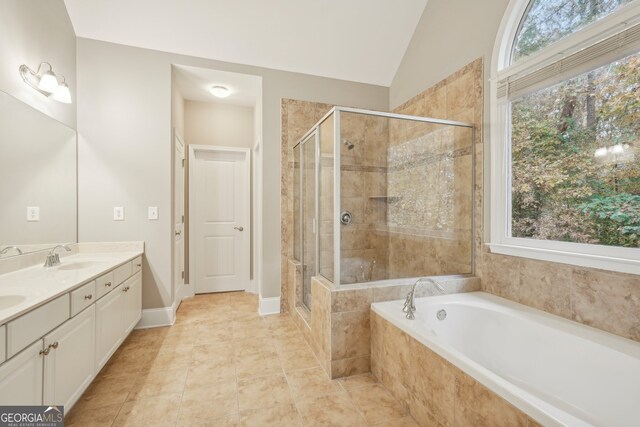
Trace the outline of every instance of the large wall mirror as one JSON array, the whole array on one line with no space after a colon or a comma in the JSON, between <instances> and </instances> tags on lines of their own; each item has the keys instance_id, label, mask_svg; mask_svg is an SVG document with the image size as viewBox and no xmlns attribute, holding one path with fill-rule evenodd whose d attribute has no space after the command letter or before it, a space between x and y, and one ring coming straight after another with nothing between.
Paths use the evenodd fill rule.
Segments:
<instances>
[{"instance_id":1,"label":"large wall mirror","mask_svg":"<svg viewBox=\"0 0 640 427\"><path fill-rule=\"evenodd\" d=\"M45 249L61 243L77 242L77 156L76 131L9 95L0 91L0 246L1 258L18 255L19 251L10 247L14 246L24 253Z\"/></svg>"}]
</instances>

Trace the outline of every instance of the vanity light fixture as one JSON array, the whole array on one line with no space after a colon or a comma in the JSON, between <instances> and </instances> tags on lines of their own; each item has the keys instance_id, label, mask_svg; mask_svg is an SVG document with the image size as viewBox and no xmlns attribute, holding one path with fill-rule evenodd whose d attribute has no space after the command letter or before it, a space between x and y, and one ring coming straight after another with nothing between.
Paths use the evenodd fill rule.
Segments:
<instances>
[{"instance_id":1,"label":"vanity light fixture","mask_svg":"<svg viewBox=\"0 0 640 427\"><path fill-rule=\"evenodd\" d=\"M33 70L24 64L19 67L19 74L25 83L42 94L47 97L53 96L54 100L64 103L72 103L69 88L63 75L61 84L58 80L58 76L54 73L51 65L47 62L43 62L39 64L37 71ZM50 68L43 71L43 66Z\"/></svg>"},{"instance_id":2,"label":"vanity light fixture","mask_svg":"<svg viewBox=\"0 0 640 427\"><path fill-rule=\"evenodd\" d=\"M53 99L59 102L69 104L72 102L69 88L67 84L64 76L61 76L63 81L59 84L57 88L53 94Z\"/></svg>"},{"instance_id":3,"label":"vanity light fixture","mask_svg":"<svg viewBox=\"0 0 640 427\"><path fill-rule=\"evenodd\" d=\"M217 86L213 86L209 89L210 93L219 98L224 98L228 97L231 93L229 89L228 88L224 86L216 85Z\"/></svg>"}]
</instances>

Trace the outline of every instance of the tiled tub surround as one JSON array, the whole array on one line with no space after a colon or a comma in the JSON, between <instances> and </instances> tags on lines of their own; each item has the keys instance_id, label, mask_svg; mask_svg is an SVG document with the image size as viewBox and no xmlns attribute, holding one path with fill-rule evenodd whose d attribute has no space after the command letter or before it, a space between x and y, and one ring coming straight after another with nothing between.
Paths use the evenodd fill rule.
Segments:
<instances>
[{"instance_id":1,"label":"tiled tub surround","mask_svg":"<svg viewBox=\"0 0 640 427\"><path fill-rule=\"evenodd\" d=\"M239 292L200 295L183 301L178 311L175 326L134 331L93 382L66 418L65 425L69 427L106 426L272 426L277 427L300 426L381 426L408 427L417 426L404 407L379 383L369 374L340 380L329 380L289 315L284 314L261 317L257 314L258 299L255 295Z\"/></svg>"},{"instance_id":2,"label":"tiled tub surround","mask_svg":"<svg viewBox=\"0 0 640 427\"><path fill-rule=\"evenodd\" d=\"M308 319L295 310L294 318L327 374L332 379L371 372L370 308L372 303L377 302L404 299L412 285L383 284L371 287L366 284L342 285L337 287L322 277L313 277L312 282L312 310ZM470 292L479 290L480 286L477 278L456 276L438 278L446 293ZM427 284L418 287L416 296L427 296L435 294L435 289Z\"/></svg>"},{"instance_id":3,"label":"tiled tub surround","mask_svg":"<svg viewBox=\"0 0 640 427\"><path fill-rule=\"evenodd\" d=\"M640 395L640 344L482 292L417 299L416 320L407 320L401 311L403 300L372 305L372 368L374 375L402 401L421 425L537 425L534 419L544 425L569 425L573 426L604 425L628 426L637 425L637 400ZM446 309L446 318L438 321L437 312Z\"/></svg>"}]
</instances>

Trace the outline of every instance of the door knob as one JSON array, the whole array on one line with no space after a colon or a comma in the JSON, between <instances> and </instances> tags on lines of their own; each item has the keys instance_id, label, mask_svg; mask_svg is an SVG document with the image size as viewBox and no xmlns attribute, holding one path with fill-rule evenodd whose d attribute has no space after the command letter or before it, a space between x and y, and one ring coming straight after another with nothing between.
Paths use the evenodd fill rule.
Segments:
<instances>
[{"instance_id":1,"label":"door knob","mask_svg":"<svg viewBox=\"0 0 640 427\"><path fill-rule=\"evenodd\" d=\"M236 226L233 228L239 231L243 231L245 229L241 226Z\"/></svg>"}]
</instances>

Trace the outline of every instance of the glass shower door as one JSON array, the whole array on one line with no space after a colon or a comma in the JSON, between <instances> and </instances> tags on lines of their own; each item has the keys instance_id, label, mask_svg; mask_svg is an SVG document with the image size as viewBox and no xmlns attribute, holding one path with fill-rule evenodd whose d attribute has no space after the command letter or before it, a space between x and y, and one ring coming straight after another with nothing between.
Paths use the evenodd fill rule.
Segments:
<instances>
[{"instance_id":1,"label":"glass shower door","mask_svg":"<svg viewBox=\"0 0 640 427\"><path fill-rule=\"evenodd\" d=\"M316 255L316 247L317 243L316 232L317 229L316 224L317 213L316 198L317 188L316 169L317 147L317 131L309 135L302 143L302 161L301 178L302 184L301 188L302 212L302 274L303 278L302 295L302 303L311 311L311 279L316 273L317 268Z\"/></svg>"}]
</instances>

